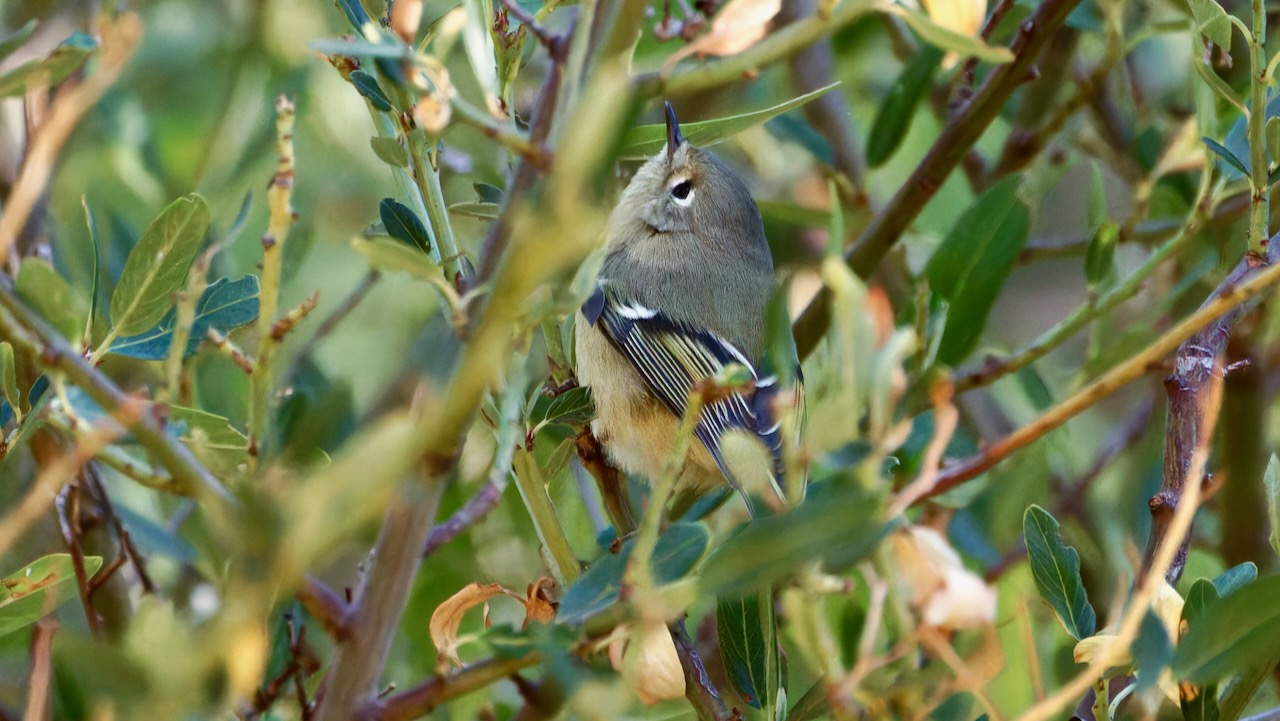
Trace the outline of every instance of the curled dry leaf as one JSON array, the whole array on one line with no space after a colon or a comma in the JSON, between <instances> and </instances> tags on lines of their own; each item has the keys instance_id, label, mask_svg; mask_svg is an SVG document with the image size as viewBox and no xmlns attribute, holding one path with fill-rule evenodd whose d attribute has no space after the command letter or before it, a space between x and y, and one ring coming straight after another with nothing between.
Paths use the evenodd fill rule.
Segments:
<instances>
[{"instance_id":1,"label":"curled dry leaf","mask_svg":"<svg viewBox=\"0 0 1280 721\"><path fill-rule=\"evenodd\" d=\"M672 55L664 65L664 72L672 67L682 59L691 55L708 55L721 56L732 55L743 51L764 37L769 23L781 8L781 0L730 0L712 22L709 31Z\"/></svg>"},{"instance_id":2,"label":"curled dry leaf","mask_svg":"<svg viewBox=\"0 0 1280 721\"><path fill-rule=\"evenodd\" d=\"M554 620L557 606L551 599L551 591L555 583L550 577L543 577L528 585L525 596L496 583L488 584L471 583L442 603L433 613L429 622L429 634L441 658L446 658L455 665L463 665L456 651L460 646L459 629L466 612L478 605L484 605L484 626L489 627L489 617L487 601L495 596L504 595L521 602L525 609L525 618L522 627L527 627L530 622L548 623Z\"/></svg>"}]
</instances>

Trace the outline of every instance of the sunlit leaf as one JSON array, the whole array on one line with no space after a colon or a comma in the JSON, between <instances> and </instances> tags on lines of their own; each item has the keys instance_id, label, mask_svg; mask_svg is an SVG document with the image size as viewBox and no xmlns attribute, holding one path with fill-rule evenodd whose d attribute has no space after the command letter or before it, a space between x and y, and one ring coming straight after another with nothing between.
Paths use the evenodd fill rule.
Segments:
<instances>
[{"instance_id":1,"label":"sunlit leaf","mask_svg":"<svg viewBox=\"0 0 1280 721\"><path fill-rule=\"evenodd\" d=\"M387 236L355 237L351 242L352 248L365 257L371 267L377 270L387 272L404 272L419 278L426 279L438 278L442 274L430 257L413 246Z\"/></svg>"},{"instance_id":2,"label":"sunlit leaf","mask_svg":"<svg viewBox=\"0 0 1280 721\"><path fill-rule=\"evenodd\" d=\"M233 427L226 418L199 409L174 405L168 408L169 418L169 430L191 449L192 453L217 476L224 477L237 475L244 472L248 465L248 440L245 434Z\"/></svg>"},{"instance_id":3,"label":"sunlit leaf","mask_svg":"<svg viewBox=\"0 0 1280 721\"><path fill-rule=\"evenodd\" d=\"M1269 576L1255 581L1213 604L1206 611L1201 622L1191 627L1181 640L1175 655L1173 664L1174 676L1198 683L1220 681L1269 657L1280 645L1280 605L1275 602L1280 596L1280 576Z\"/></svg>"},{"instance_id":4,"label":"sunlit leaf","mask_svg":"<svg viewBox=\"0 0 1280 721\"><path fill-rule=\"evenodd\" d=\"M172 305L174 295L186 279L191 265L201 246L210 224L209 206L201 196L193 194L173 201L148 227L130 253L111 298L111 316L116 332L121 335L131 335L145 331L158 323Z\"/></svg>"},{"instance_id":5,"label":"sunlit leaf","mask_svg":"<svg viewBox=\"0 0 1280 721\"><path fill-rule=\"evenodd\" d=\"M486 220L495 220L498 216L499 210L499 206L492 203L475 202L471 203L460 203L449 206L448 211L453 214L476 218Z\"/></svg>"},{"instance_id":6,"label":"sunlit leaf","mask_svg":"<svg viewBox=\"0 0 1280 721\"><path fill-rule=\"evenodd\" d=\"M971 56L986 62L1001 64L1011 62L1015 57L1008 48L987 45L980 37L963 34L939 25L920 11L896 3L885 6L886 11L899 16L917 33L927 42L942 49L954 52L961 56Z\"/></svg>"},{"instance_id":7,"label":"sunlit leaf","mask_svg":"<svg viewBox=\"0 0 1280 721\"><path fill-rule=\"evenodd\" d=\"M833 83L777 105L756 111L704 121L679 123L684 140L692 145L704 147L801 106L820 97L836 87L839 83ZM622 157L645 157L657 153L666 143L666 124L633 126L626 134L621 152Z\"/></svg>"},{"instance_id":8,"label":"sunlit leaf","mask_svg":"<svg viewBox=\"0 0 1280 721\"><path fill-rule=\"evenodd\" d=\"M966 357L977 344L991 308L1024 245L1030 229L1030 211L1018 195L1019 178L1014 175L985 191L952 225L952 229L930 258L925 272L934 291L950 302L937 360L953 366Z\"/></svg>"},{"instance_id":9,"label":"sunlit leaf","mask_svg":"<svg viewBox=\"0 0 1280 721\"><path fill-rule=\"evenodd\" d=\"M195 353L211 328L223 333L252 322L257 318L259 307L259 282L256 276L247 275L235 281L223 277L206 287L196 305L194 320L184 355L189 356ZM177 322L176 309L170 309L156 326L140 334L118 338L110 348L110 353L148 360L160 360L168 356Z\"/></svg>"},{"instance_id":10,"label":"sunlit leaf","mask_svg":"<svg viewBox=\"0 0 1280 721\"><path fill-rule=\"evenodd\" d=\"M0 342L0 392L19 420L21 419L21 396L17 385L16 372L16 366L13 347L8 341Z\"/></svg>"},{"instance_id":11,"label":"sunlit leaf","mask_svg":"<svg viewBox=\"0 0 1280 721\"><path fill-rule=\"evenodd\" d=\"M1075 549L1064 544L1061 537L1059 524L1053 516L1039 506L1033 505L1024 513L1023 532L1028 559L1036 586L1045 602L1050 606L1067 632L1078 641L1091 636L1096 632L1096 614L1089 601L1081 579L1079 555Z\"/></svg>"},{"instance_id":12,"label":"sunlit leaf","mask_svg":"<svg viewBox=\"0 0 1280 721\"><path fill-rule=\"evenodd\" d=\"M53 554L42 557L0 580L0 636L14 632L34 623L76 596L78 591L74 565L70 554ZM97 556L84 556L85 575L90 579L102 565L102 558Z\"/></svg>"}]
</instances>

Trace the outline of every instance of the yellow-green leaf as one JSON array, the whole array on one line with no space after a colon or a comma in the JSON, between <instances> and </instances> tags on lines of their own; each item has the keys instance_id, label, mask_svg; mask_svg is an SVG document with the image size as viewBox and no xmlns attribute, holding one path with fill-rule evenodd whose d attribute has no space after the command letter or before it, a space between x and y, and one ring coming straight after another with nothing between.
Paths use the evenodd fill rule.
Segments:
<instances>
[{"instance_id":1,"label":"yellow-green leaf","mask_svg":"<svg viewBox=\"0 0 1280 721\"><path fill-rule=\"evenodd\" d=\"M120 335L133 335L146 330L157 324L172 305L174 294L186 279L190 267L200 248L210 223L210 213L206 201L196 193L174 201L152 222L129 254L111 300L111 314L115 332Z\"/></svg>"}]
</instances>

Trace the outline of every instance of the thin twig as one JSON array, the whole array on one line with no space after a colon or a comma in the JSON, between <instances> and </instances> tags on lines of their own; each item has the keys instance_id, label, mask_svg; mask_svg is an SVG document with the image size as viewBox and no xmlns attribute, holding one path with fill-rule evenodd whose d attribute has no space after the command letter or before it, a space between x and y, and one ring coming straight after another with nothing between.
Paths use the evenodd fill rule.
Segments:
<instances>
[{"instance_id":1,"label":"thin twig","mask_svg":"<svg viewBox=\"0 0 1280 721\"><path fill-rule=\"evenodd\" d=\"M142 23L135 13L122 13L114 23L104 20L102 61L97 70L85 78L80 84L59 93L50 108L45 120L36 131L19 174L5 203L4 211L0 216L0 266L7 262L10 251L51 178L60 151L79 121L117 79L133 53L142 35Z\"/></svg>"},{"instance_id":2,"label":"thin twig","mask_svg":"<svg viewBox=\"0 0 1280 721\"><path fill-rule=\"evenodd\" d=\"M429 679L417 685L384 698L375 700L366 705L355 718L359 721L410 721L424 716L444 703L487 686L542 661L538 653L531 653L512 658L494 658L467 666L449 675Z\"/></svg>"},{"instance_id":3,"label":"thin twig","mask_svg":"<svg viewBox=\"0 0 1280 721\"><path fill-rule=\"evenodd\" d=\"M713 721L731 721L742 718L740 714L727 708L718 691L713 684L689 635L683 619L672 624L671 631L676 650L685 676L686 697L700 719L709 719Z\"/></svg>"},{"instance_id":4,"label":"thin twig","mask_svg":"<svg viewBox=\"0 0 1280 721\"><path fill-rule=\"evenodd\" d=\"M925 498L935 496L974 478L989 469L1014 452L1033 442L1134 379L1141 376L1190 337L1240 304L1251 299L1280 281L1280 263L1267 263L1264 259L1251 255L1245 261L1248 265L1248 271L1225 281L1199 309L1180 322L1144 349L1113 368L1095 381L1055 406L1035 420L1011 434L990 444L978 453L944 468L935 487Z\"/></svg>"},{"instance_id":5,"label":"thin twig","mask_svg":"<svg viewBox=\"0 0 1280 721\"><path fill-rule=\"evenodd\" d=\"M27 702L22 721L44 721L50 717L53 673L52 647L55 634L58 628L57 622L50 618L37 621L31 640L31 672L28 682Z\"/></svg>"},{"instance_id":6,"label":"thin twig","mask_svg":"<svg viewBox=\"0 0 1280 721\"><path fill-rule=\"evenodd\" d=\"M88 364L83 357L67 346L65 341L17 298L9 282L0 277L0 335L13 344L15 348L35 359L46 369L58 371L69 381L82 389L108 413L122 423L157 462L168 470L185 492L206 500L230 501L230 497L208 470L196 460L189 449L165 430L150 413L143 412L143 403L125 395L114 383Z\"/></svg>"},{"instance_id":7,"label":"thin twig","mask_svg":"<svg viewBox=\"0 0 1280 721\"><path fill-rule=\"evenodd\" d=\"M80 598L90 630L96 636L102 632L102 620L92 604L90 580L85 567L85 556L80 542L81 532L79 521L79 487L74 484L66 484L56 498L57 515L60 528L71 558Z\"/></svg>"}]
</instances>

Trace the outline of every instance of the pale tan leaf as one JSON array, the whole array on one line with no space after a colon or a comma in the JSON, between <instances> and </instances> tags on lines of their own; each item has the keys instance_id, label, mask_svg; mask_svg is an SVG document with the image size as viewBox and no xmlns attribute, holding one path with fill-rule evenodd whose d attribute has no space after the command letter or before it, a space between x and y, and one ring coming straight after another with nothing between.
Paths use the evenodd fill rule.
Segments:
<instances>
[{"instance_id":1,"label":"pale tan leaf","mask_svg":"<svg viewBox=\"0 0 1280 721\"><path fill-rule=\"evenodd\" d=\"M703 55L726 56L742 52L765 36L769 23L780 10L782 0L730 0L712 21L709 31L672 55L664 65L666 69L673 67L680 60L691 55Z\"/></svg>"},{"instance_id":2,"label":"pale tan leaf","mask_svg":"<svg viewBox=\"0 0 1280 721\"><path fill-rule=\"evenodd\" d=\"M533 583L529 584L524 602L526 613L524 628L531 622L542 623L551 623L556 617L556 604L550 599L550 594L555 582L551 577L542 577Z\"/></svg>"},{"instance_id":3,"label":"pale tan leaf","mask_svg":"<svg viewBox=\"0 0 1280 721\"><path fill-rule=\"evenodd\" d=\"M457 650L460 644L458 633L462 620L469 609L482 604L496 595L509 595L521 600L520 596L509 591L498 584L480 584L472 582L445 601L434 611L429 622L429 633L440 657L444 658L461 667L462 663L457 654Z\"/></svg>"}]
</instances>

